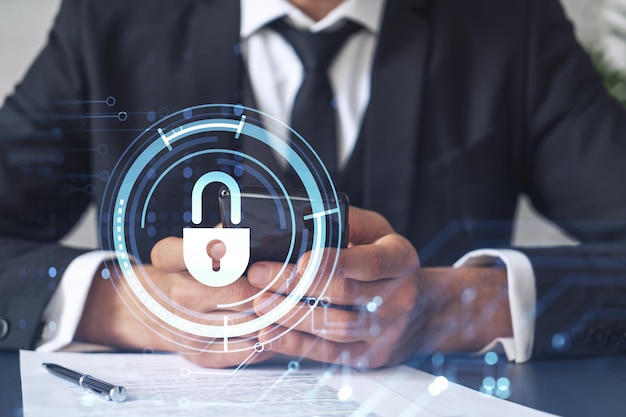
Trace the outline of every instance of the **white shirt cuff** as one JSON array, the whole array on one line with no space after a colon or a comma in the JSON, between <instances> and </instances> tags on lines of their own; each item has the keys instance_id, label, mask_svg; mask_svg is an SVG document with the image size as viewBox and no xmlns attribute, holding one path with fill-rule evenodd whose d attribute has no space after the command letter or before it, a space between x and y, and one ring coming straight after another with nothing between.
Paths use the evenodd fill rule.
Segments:
<instances>
[{"instance_id":1,"label":"white shirt cuff","mask_svg":"<svg viewBox=\"0 0 626 417\"><path fill-rule=\"evenodd\" d=\"M530 358L534 341L534 333L536 298L536 290L534 273L532 265L526 255L518 251L509 249L480 249L468 253L455 263L454 267L469 266L483 266L492 265L496 259L502 260L507 269L507 280L513 332L513 338L497 338L481 351L492 350L500 345L509 360L519 363L525 362Z\"/></svg>"},{"instance_id":2,"label":"white shirt cuff","mask_svg":"<svg viewBox=\"0 0 626 417\"><path fill-rule=\"evenodd\" d=\"M79 256L69 264L61 280L60 284L45 310L43 317L45 324L40 343L36 350L44 352L52 352L60 349L72 342L79 322L81 318L84 307L93 278L101 264L115 255L111 252L93 251Z\"/></svg>"}]
</instances>

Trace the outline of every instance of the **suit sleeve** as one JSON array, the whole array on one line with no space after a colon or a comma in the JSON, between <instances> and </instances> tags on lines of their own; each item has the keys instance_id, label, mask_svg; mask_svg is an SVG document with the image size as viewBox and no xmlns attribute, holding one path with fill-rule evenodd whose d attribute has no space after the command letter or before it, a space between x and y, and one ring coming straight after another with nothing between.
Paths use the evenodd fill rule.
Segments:
<instances>
[{"instance_id":1,"label":"suit sleeve","mask_svg":"<svg viewBox=\"0 0 626 417\"><path fill-rule=\"evenodd\" d=\"M84 95L78 27L77 2L64 1L46 45L12 96L8 97L0 111L0 349L32 348L41 335L41 316L65 269L72 259L85 251L61 246L57 243L76 223L90 201L89 160L83 152L87 145L85 124L81 116L86 111L82 101Z\"/></svg>"},{"instance_id":2,"label":"suit sleeve","mask_svg":"<svg viewBox=\"0 0 626 417\"><path fill-rule=\"evenodd\" d=\"M523 189L539 211L581 242L578 246L571 247L522 249L532 262L535 272L537 293L534 356L601 354L626 351L626 113L617 102L608 96L588 57L577 43L557 1L530 0L527 63L527 127L523 171Z\"/></svg>"}]
</instances>

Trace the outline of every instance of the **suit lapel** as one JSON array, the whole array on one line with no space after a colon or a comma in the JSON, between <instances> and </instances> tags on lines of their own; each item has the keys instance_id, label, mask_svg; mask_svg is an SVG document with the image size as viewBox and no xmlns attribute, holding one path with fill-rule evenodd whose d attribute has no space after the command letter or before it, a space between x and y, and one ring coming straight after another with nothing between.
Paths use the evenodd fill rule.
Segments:
<instances>
[{"instance_id":1,"label":"suit lapel","mask_svg":"<svg viewBox=\"0 0 626 417\"><path fill-rule=\"evenodd\" d=\"M423 86L428 54L430 26L425 17L426 0L387 0L379 42L373 66L370 103L363 126L363 136L367 137L364 153L364 203L372 209L384 215L397 231L407 233L410 221L410 208L413 196L412 189L418 143L418 128L420 121Z\"/></svg>"}]
</instances>

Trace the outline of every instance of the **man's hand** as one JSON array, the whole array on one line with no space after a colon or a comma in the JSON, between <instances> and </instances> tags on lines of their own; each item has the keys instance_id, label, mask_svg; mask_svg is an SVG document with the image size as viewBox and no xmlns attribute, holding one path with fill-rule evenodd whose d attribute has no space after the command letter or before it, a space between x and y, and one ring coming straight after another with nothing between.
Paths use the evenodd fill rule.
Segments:
<instances>
[{"instance_id":1,"label":"man's hand","mask_svg":"<svg viewBox=\"0 0 626 417\"><path fill-rule=\"evenodd\" d=\"M167 325L146 310L129 289L118 271L110 271L111 277L105 280L100 277L94 279L76 335L77 339L88 342L129 349L183 352L190 361L208 367L222 367L238 365L253 356L252 362L257 362L272 356L272 352L255 353L253 347L258 340L254 334L236 343L237 348L246 350L225 353L221 347L212 344L211 340L184 333ZM202 285L187 272L183 259L182 238L165 238L157 243L151 253L152 264L134 267L137 276L144 280L143 285L160 304L176 314L197 322L221 326L223 322L216 322L213 316L222 317L225 309L218 309L217 305L246 299L257 292L244 277L225 287L215 288ZM255 318L251 303L227 309L229 313L235 311L250 319Z\"/></svg>"},{"instance_id":2,"label":"man's hand","mask_svg":"<svg viewBox=\"0 0 626 417\"><path fill-rule=\"evenodd\" d=\"M281 320L282 329L262 331L258 340L271 344L272 351L326 362L343 363L359 367L378 367L402 362L415 352L430 352L438 350L475 350L481 348L496 336L510 336L511 327L506 294L506 273L501 270L485 268L443 268L421 269L417 253L409 241L395 233L387 221L378 214L352 207L350 213L350 247L340 251L337 264L330 284L325 294L307 294L311 297L323 297L329 302L320 304L312 310L302 307ZM294 268L285 274L289 279L276 281L270 292L254 301L258 315L266 314L292 290L305 269L308 258L306 253ZM262 262L251 266L248 277L250 283L258 288L264 288L278 271L281 264ZM468 287L473 296L471 303L461 296ZM494 306L484 318L482 309L486 304ZM318 278L325 278L331 271L323 270L318 272ZM474 329L469 334L463 330L468 328ZM481 323L486 318L490 319L490 323ZM327 252L332 256L332 249Z\"/></svg>"}]
</instances>

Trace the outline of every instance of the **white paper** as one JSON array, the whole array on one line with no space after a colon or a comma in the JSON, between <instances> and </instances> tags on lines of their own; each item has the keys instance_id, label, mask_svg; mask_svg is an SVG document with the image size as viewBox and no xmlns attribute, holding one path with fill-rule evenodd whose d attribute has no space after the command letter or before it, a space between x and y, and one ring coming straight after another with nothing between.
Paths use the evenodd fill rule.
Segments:
<instances>
[{"instance_id":1,"label":"white paper","mask_svg":"<svg viewBox=\"0 0 626 417\"><path fill-rule=\"evenodd\" d=\"M20 355L24 417L97 417L112 416L147 417L238 416L311 416L394 417L471 416L482 417L512 415L523 417L547 416L547 414L506 401L487 396L453 383L443 384L433 376L404 366L360 373L351 369L338 366L311 364L298 368L287 364L220 370L197 367L178 355L169 354L47 353L22 351ZM129 396L124 403L108 402L83 391L80 387L51 374L42 367L43 362L55 363L126 388Z\"/></svg>"}]
</instances>

